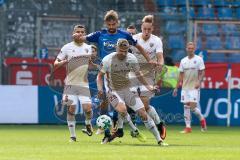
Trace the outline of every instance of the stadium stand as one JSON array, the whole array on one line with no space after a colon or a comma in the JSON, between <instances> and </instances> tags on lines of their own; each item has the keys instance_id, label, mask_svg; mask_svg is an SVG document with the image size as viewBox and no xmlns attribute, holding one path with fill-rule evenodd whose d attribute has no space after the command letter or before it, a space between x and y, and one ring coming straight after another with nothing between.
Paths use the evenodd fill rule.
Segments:
<instances>
[{"instance_id":1,"label":"stadium stand","mask_svg":"<svg viewBox=\"0 0 240 160\"><path fill-rule=\"evenodd\" d=\"M165 53L171 56L177 55L175 50L180 49L181 56L183 51L189 30L187 23L186 15L189 14L190 20L192 22L204 20L215 22L221 20L226 20L227 23L222 24L212 23L206 23L198 25L196 41L199 48L205 50L211 49L218 50L226 50L224 53L229 54L228 50L235 50L234 52L237 56L236 50L240 50L239 36L240 32L240 25L234 22L240 19L240 0L189 0L189 13L187 13L186 4L186 0L152 0L150 5L150 1L140 0L123 0L119 1L97 0L71 0L67 1L63 0L53 1L55 0L44 0L22 1L8 0L5 5L0 6L0 9L5 11L3 13L5 24L2 36L5 37L3 50L6 57L16 56L21 57L36 57L41 47L48 47L50 56L54 57L60 46L71 40L69 34L73 25L78 22L84 23L88 28L88 32L99 30L103 25L103 16L106 10L113 9L119 12L121 22L119 27L125 28L130 24L135 24L139 31L142 17L147 14L152 13L156 16L156 20L158 24L155 28L155 34L159 35L163 38ZM209 60L213 60L215 55L217 60L226 60L217 53L211 54ZM53 19L56 17L63 20ZM228 59L233 61L233 58Z\"/></svg>"}]
</instances>

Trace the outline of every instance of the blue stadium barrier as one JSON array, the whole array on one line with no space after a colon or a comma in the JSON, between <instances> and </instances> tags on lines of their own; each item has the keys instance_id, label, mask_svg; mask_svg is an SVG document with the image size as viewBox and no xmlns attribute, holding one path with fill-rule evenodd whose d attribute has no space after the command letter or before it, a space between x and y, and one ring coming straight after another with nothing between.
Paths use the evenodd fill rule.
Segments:
<instances>
[{"instance_id":1,"label":"blue stadium barrier","mask_svg":"<svg viewBox=\"0 0 240 160\"><path fill-rule=\"evenodd\" d=\"M209 125L220 125L225 126L227 121L226 117L227 109L227 89L201 89L201 108L202 112L205 116ZM162 90L162 95L152 98L151 103L166 122L168 124L184 124L183 117L183 108L180 102L180 90L176 98L172 97L172 90ZM66 122L60 118L64 118L65 114L56 115L54 108L56 107L57 102L61 100L61 94L56 92L48 87L38 87L39 115L39 124L50 123L54 124L59 123L64 123ZM240 90L232 90L232 97L231 102L232 106L231 119L231 126L240 126L240 120L239 116L240 108L239 110L240 100L239 96L240 94ZM82 123L84 122L84 117L82 113L81 109L79 110L80 114L78 116L77 120ZM94 102L94 118L93 123L97 117L97 113L98 111ZM193 118L193 124L199 124L199 122L194 115ZM57 108L57 113L63 113L63 108Z\"/></svg>"}]
</instances>

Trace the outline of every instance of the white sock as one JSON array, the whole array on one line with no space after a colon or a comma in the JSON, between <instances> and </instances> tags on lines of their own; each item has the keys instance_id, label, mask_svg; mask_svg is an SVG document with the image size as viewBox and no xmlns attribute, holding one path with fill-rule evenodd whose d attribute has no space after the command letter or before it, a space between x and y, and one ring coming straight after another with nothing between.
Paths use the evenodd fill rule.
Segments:
<instances>
[{"instance_id":1,"label":"white sock","mask_svg":"<svg viewBox=\"0 0 240 160\"><path fill-rule=\"evenodd\" d=\"M197 116L200 121L204 119L203 115L202 115L200 110L198 109L200 108L194 107L196 108L192 108L191 111Z\"/></svg>"},{"instance_id":2,"label":"white sock","mask_svg":"<svg viewBox=\"0 0 240 160\"><path fill-rule=\"evenodd\" d=\"M148 115L147 120L148 121L143 121L144 124L147 129L153 134L157 141L158 143L161 139L162 140L160 136L159 131L158 131L156 126L154 122L148 114L147 117Z\"/></svg>"},{"instance_id":3,"label":"white sock","mask_svg":"<svg viewBox=\"0 0 240 160\"><path fill-rule=\"evenodd\" d=\"M125 123L126 122L127 122L132 130L134 131L138 130L136 126L135 126L131 120L131 118L129 114L127 113L123 118Z\"/></svg>"},{"instance_id":4,"label":"white sock","mask_svg":"<svg viewBox=\"0 0 240 160\"><path fill-rule=\"evenodd\" d=\"M76 137L75 127L76 125L76 121L67 121L69 130L70 132L70 136L72 137Z\"/></svg>"},{"instance_id":5,"label":"white sock","mask_svg":"<svg viewBox=\"0 0 240 160\"><path fill-rule=\"evenodd\" d=\"M148 114L153 120L155 124L159 124L161 122L158 114L153 106L149 105L149 109L147 113L148 113Z\"/></svg>"},{"instance_id":6,"label":"white sock","mask_svg":"<svg viewBox=\"0 0 240 160\"><path fill-rule=\"evenodd\" d=\"M184 117L185 123L187 128L191 128L191 119L190 106L184 105Z\"/></svg>"},{"instance_id":7,"label":"white sock","mask_svg":"<svg viewBox=\"0 0 240 160\"><path fill-rule=\"evenodd\" d=\"M91 125L91 119L86 120L88 119L85 120L85 125Z\"/></svg>"},{"instance_id":8,"label":"white sock","mask_svg":"<svg viewBox=\"0 0 240 160\"><path fill-rule=\"evenodd\" d=\"M119 128L123 128L123 127L124 119L123 121L124 118L120 115L122 114L118 114L117 127Z\"/></svg>"}]
</instances>

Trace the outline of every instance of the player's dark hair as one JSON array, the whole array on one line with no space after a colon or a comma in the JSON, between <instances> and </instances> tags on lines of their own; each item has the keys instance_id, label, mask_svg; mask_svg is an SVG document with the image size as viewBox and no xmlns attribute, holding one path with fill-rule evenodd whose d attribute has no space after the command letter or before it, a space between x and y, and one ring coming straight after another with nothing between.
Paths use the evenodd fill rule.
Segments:
<instances>
[{"instance_id":1,"label":"player's dark hair","mask_svg":"<svg viewBox=\"0 0 240 160\"><path fill-rule=\"evenodd\" d=\"M130 25L126 28L129 29L135 29L137 28L133 25Z\"/></svg>"},{"instance_id":2,"label":"player's dark hair","mask_svg":"<svg viewBox=\"0 0 240 160\"><path fill-rule=\"evenodd\" d=\"M107 12L104 18L104 21L109 21L113 20L114 21L118 21L118 15L116 11L112 10L111 10Z\"/></svg>"},{"instance_id":3,"label":"player's dark hair","mask_svg":"<svg viewBox=\"0 0 240 160\"><path fill-rule=\"evenodd\" d=\"M76 28L81 28L85 29L85 26L80 24L74 26L74 30L78 29Z\"/></svg>"}]
</instances>

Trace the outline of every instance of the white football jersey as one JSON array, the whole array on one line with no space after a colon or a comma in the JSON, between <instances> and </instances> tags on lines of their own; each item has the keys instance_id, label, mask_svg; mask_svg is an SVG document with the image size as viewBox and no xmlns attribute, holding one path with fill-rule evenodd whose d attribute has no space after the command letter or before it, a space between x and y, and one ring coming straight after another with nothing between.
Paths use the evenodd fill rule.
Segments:
<instances>
[{"instance_id":1,"label":"white football jersey","mask_svg":"<svg viewBox=\"0 0 240 160\"><path fill-rule=\"evenodd\" d=\"M142 35L142 33L139 33L133 36L133 38L138 41L136 42L145 49L144 50L149 54L150 59L156 59L156 53L163 53L163 47L162 42L160 38L152 34L151 35L149 39L147 41L143 40ZM141 55L137 49L135 53L133 50L133 53L137 58L140 64L141 63L145 63L146 61L146 60L142 54Z\"/></svg>"},{"instance_id":2,"label":"white football jersey","mask_svg":"<svg viewBox=\"0 0 240 160\"><path fill-rule=\"evenodd\" d=\"M179 71L184 73L183 78L182 90L183 89L190 90L195 89L195 86L196 84L199 80L199 71L205 69L205 66L203 60L200 56L196 55L194 55L194 57L190 59L189 60L188 56L187 56L181 60L179 68Z\"/></svg>"},{"instance_id":3,"label":"white football jersey","mask_svg":"<svg viewBox=\"0 0 240 160\"><path fill-rule=\"evenodd\" d=\"M90 58L92 53L91 46L85 43L84 43L80 46L75 43L75 42L71 42L63 46L57 58L61 60L66 59L68 60L68 63L66 68L67 70L65 81L65 85L78 85L86 87L88 87L88 79L87 79L89 60Z\"/></svg>"},{"instance_id":4,"label":"white football jersey","mask_svg":"<svg viewBox=\"0 0 240 160\"><path fill-rule=\"evenodd\" d=\"M130 84L129 73L130 72L134 72L139 71L139 67L137 59L133 54L129 53L127 55L125 59L123 60L119 60L116 55L117 55L117 52L114 52L110 54L103 58L102 63L102 67L101 72L106 73L107 77L108 85L109 88L114 90L118 90L126 88L128 88Z\"/></svg>"}]
</instances>

